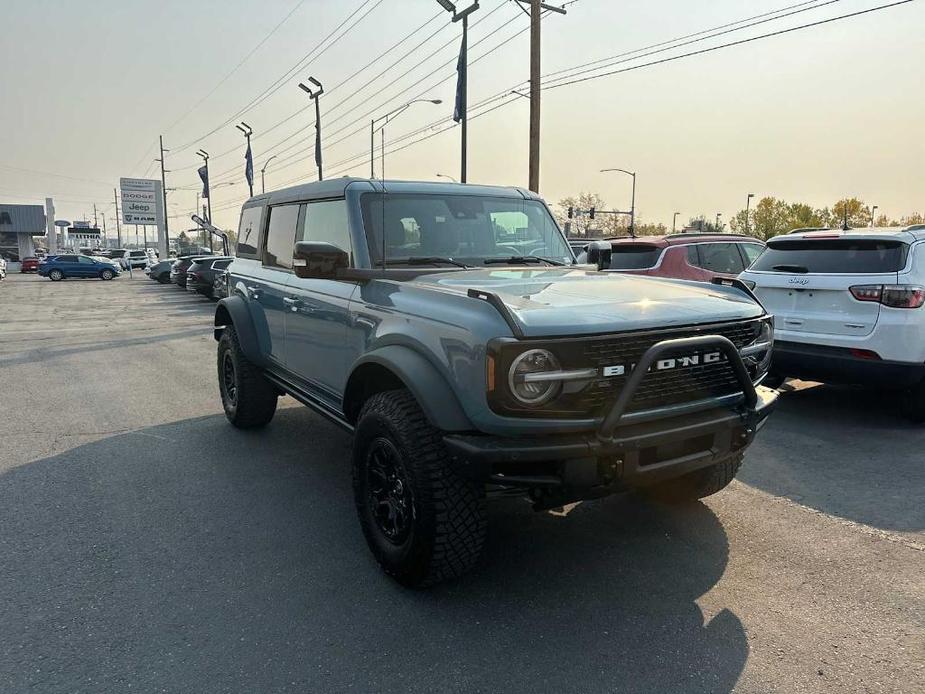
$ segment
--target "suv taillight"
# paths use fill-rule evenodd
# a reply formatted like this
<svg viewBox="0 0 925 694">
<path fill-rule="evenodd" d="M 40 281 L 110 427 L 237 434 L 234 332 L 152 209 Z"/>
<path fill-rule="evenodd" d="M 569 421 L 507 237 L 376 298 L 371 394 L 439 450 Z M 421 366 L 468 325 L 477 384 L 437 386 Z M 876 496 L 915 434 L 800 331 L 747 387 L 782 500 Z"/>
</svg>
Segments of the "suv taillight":
<svg viewBox="0 0 925 694">
<path fill-rule="evenodd" d="M 858 285 L 850 287 L 850 292 L 856 300 L 870 302 L 877 302 L 889 307 L 900 308 L 918 308 L 925 305 L 925 287 L 918 285 Z"/>
</svg>

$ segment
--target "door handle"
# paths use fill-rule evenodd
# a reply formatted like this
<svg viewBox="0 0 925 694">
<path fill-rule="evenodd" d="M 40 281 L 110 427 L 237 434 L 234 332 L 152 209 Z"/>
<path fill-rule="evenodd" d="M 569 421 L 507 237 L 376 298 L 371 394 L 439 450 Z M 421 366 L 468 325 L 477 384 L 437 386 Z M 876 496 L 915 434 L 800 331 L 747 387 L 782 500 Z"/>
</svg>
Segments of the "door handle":
<svg viewBox="0 0 925 694">
<path fill-rule="evenodd" d="M 260 294 L 260 286 L 246 286 L 247 289 L 252 299 L 258 299 Z"/>
<path fill-rule="evenodd" d="M 284 299 L 283 297 L 283 302 L 288 305 L 293 306 L 297 305 L 301 303 L 299 299 L 292 297 L 285 297 Z"/>
</svg>

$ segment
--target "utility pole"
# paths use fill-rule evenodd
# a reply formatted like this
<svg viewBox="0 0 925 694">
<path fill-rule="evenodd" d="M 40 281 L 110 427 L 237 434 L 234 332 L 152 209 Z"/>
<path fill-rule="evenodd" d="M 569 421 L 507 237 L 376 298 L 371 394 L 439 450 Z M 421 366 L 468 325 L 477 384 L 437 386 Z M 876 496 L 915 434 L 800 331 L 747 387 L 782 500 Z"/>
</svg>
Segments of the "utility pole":
<svg viewBox="0 0 925 694">
<path fill-rule="evenodd" d="M 748 193 L 747 198 L 746 212 L 745 221 L 745 235 L 748 235 L 749 227 L 749 222 L 750 200 L 756 195 L 753 193 Z"/>
<path fill-rule="evenodd" d="M 540 153 L 541 75 L 541 0 L 531 0 L 530 27 L 530 105 L 529 128 L 529 189 L 535 193 L 539 193 Z"/>
<path fill-rule="evenodd" d="M 121 234 L 120 217 L 119 209 L 118 204 L 118 200 L 117 189 L 115 188 L 113 189 L 114 194 L 115 214 L 117 230 L 117 247 L 122 248 Z"/>
<path fill-rule="evenodd" d="M 98 229 L 98 223 L 97 210 L 96 203 L 93 203 L 93 207 L 94 227 Z"/>
<path fill-rule="evenodd" d="M 315 123 L 315 160 L 318 171 L 318 181 L 323 180 L 322 159 L 321 130 L 320 107 L 319 98 L 323 93 L 323 87 L 319 81 L 310 76 L 308 79 L 317 89 L 313 90 L 301 82 L 298 87 L 308 94 L 315 104 L 315 112 L 316 116 Z"/>
<path fill-rule="evenodd" d="M 541 101 L 541 26 L 542 14 L 544 10 L 564 15 L 567 11 L 563 8 L 553 6 L 538 0 L 515 0 L 519 3 L 530 3 L 530 95 L 529 154 L 529 190 L 539 193 L 540 153 L 540 123 Z"/>
<path fill-rule="evenodd" d="M 163 137 L 162 134 L 159 138 L 160 159 L 159 157 L 161 172 L 163 216 L 164 238 L 164 248 L 165 254 L 169 254 L 169 237 L 167 211 L 167 195 L 165 163 L 164 152 L 170 150 L 165 150 L 163 144 Z M 146 248 L 147 246 L 147 240 L 145 239 Z"/>
<path fill-rule="evenodd" d="M 672 233 L 676 233 L 676 222 L 677 218 L 680 214 L 680 212 L 675 211 L 673 217 L 672 229 Z"/>
</svg>

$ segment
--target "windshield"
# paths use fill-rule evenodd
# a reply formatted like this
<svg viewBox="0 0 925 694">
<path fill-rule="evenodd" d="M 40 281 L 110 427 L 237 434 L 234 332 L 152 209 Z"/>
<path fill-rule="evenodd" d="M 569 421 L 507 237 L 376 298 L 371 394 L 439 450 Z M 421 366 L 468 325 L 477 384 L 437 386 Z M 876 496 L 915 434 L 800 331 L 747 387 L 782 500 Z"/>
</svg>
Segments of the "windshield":
<svg viewBox="0 0 925 694">
<path fill-rule="evenodd" d="M 573 263 L 573 254 L 544 204 L 534 200 L 471 196 L 423 194 L 393 194 L 367 193 L 362 196 L 361 205 L 371 258 L 375 265 L 384 262 L 432 264 L 434 258 L 445 258 L 468 265 L 480 265 L 492 260 L 519 259 L 548 259 L 555 263 Z"/>
<path fill-rule="evenodd" d="M 840 273 L 857 274 L 896 272 L 904 268 L 908 246 L 900 241 L 841 238 L 831 239 L 771 241 L 766 250 L 749 269 L 758 271 L 792 273 L 796 272 L 824 274 Z"/>
</svg>

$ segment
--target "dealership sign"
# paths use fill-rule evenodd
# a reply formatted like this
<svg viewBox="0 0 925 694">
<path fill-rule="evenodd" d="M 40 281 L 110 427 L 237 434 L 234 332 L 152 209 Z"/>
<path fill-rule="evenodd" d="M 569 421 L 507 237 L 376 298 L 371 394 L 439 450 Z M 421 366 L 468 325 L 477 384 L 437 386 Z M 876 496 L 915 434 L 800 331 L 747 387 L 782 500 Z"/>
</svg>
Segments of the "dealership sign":
<svg viewBox="0 0 925 694">
<path fill-rule="evenodd" d="M 162 204 L 161 181 L 148 179 L 120 178 L 120 182 L 123 223 L 128 224 L 156 225 L 161 222 L 163 213 Z"/>
</svg>

